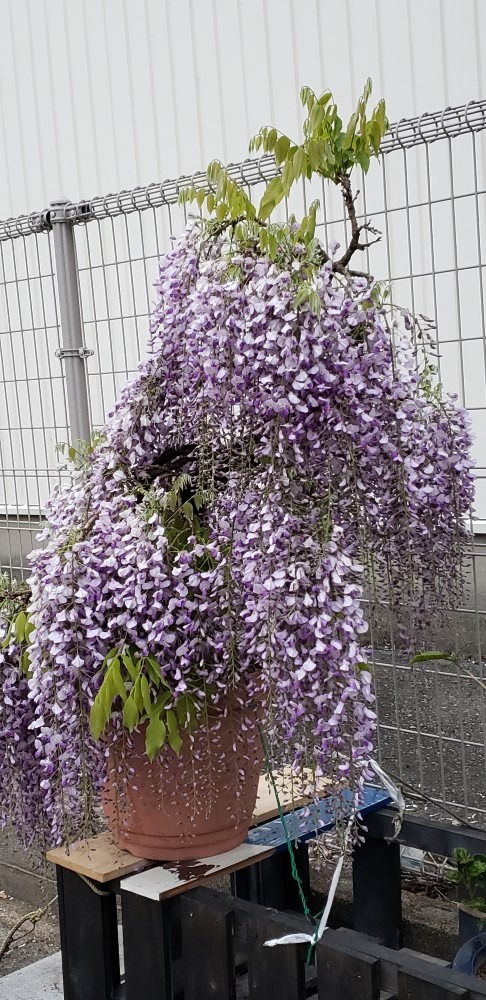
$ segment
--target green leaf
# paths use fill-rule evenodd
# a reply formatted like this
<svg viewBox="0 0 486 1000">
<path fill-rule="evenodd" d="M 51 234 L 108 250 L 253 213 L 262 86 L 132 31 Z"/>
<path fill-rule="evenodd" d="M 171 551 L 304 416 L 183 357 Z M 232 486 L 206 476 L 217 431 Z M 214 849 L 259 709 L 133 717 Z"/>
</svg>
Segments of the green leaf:
<svg viewBox="0 0 486 1000">
<path fill-rule="evenodd" d="M 199 208 L 201 208 L 205 200 L 206 196 L 206 191 L 203 189 L 201 189 L 197 191 L 196 197 L 196 201 Z"/>
<path fill-rule="evenodd" d="M 367 103 L 372 92 L 372 81 L 371 77 L 368 77 L 365 83 L 361 100 L 361 102 L 364 106 Z"/>
<path fill-rule="evenodd" d="M 104 699 L 104 703 L 106 707 L 106 714 L 107 722 L 110 715 L 113 701 L 116 695 L 116 689 L 112 670 L 109 669 L 104 679 L 102 686 L 100 690 Z"/>
<path fill-rule="evenodd" d="M 262 220 L 266 220 L 270 216 L 276 205 L 275 201 L 269 200 L 264 206 L 260 206 L 258 213 Z"/>
<path fill-rule="evenodd" d="M 325 111 L 323 107 L 320 103 L 316 103 L 313 107 L 309 117 L 309 128 L 310 132 L 314 132 L 322 123 L 325 117 Z"/>
<path fill-rule="evenodd" d="M 114 659 L 118 658 L 120 654 L 119 647 L 112 647 L 106 655 L 102 664 L 109 667 Z"/>
<path fill-rule="evenodd" d="M 90 714 L 90 728 L 93 738 L 97 741 L 105 729 L 110 717 L 111 710 L 113 699 L 115 692 L 114 684 L 110 672 L 104 678 L 100 688 L 95 698 Z"/>
<path fill-rule="evenodd" d="M 304 172 L 308 162 L 308 159 L 305 151 L 302 147 L 298 147 L 296 152 L 293 158 L 293 163 L 294 175 L 296 179 Z"/>
<path fill-rule="evenodd" d="M 309 305 L 312 311 L 316 315 L 320 315 L 321 307 L 321 302 L 319 297 L 315 289 L 311 289 L 309 293 Z"/>
<path fill-rule="evenodd" d="M 271 128 L 266 136 L 265 145 L 266 150 L 270 152 L 272 151 L 276 143 L 277 139 L 277 132 L 275 128 Z"/>
<path fill-rule="evenodd" d="M 3 649 L 7 649 L 9 645 L 11 640 L 13 628 L 13 623 L 10 623 L 8 630 L 1 644 Z"/>
<path fill-rule="evenodd" d="M 446 873 L 446 877 L 447 881 L 453 883 L 453 884 L 457 884 L 461 881 L 461 877 L 459 872 L 457 871 L 451 871 Z"/>
<path fill-rule="evenodd" d="M 351 116 L 349 120 L 344 139 L 343 147 L 347 149 L 351 147 L 355 134 L 358 121 L 358 113 L 354 112 Z"/>
<path fill-rule="evenodd" d="M 478 878 L 485 874 L 486 870 L 486 863 L 479 858 L 475 858 L 469 867 L 469 876 L 473 878 Z"/>
<path fill-rule="evenodd" d="M 304 215 L 301 221 L 300 227 L 296 235 L 298 240 L 302 240 L 304 236 L 307 229 L 308 222 L 309 220 L 307 215 Z"/>
<path fill-rule="evenodd" d="M 318 170 L 321 165 L 321 159 L 319 153 L 319 148 L 316 142 L 310 139 L 307 145 L 307 151 L 309 162 L 311 167 L 314 171 Z"/>
<path fill-rule="evenodd" d="M 295 298 L 294 303 L 295 307 L 297 308 L 306 302 L 308 302 L 310 289 L 308 285 L 303 285 L 299 290 Z"/>
<path fill-rule="evenodd" d="M 131 653 L 126 651 L 121 654 L 121 659 L 134 683 L 137 679 L 139 672 L 134 661 Z"/>
<path fill-rule="evenodd" d="M 142 699 L 144 708 L 146 713 L 150 716 L 153 707 L 150 695 L 150 689 L 148 681 L 145 675 L 143 673 L 140 678 L 140 683 Z"/>
<path fill-rule="evenodd" d="M 157 688 L 161 686 L 162 680 L 160 666 L 157 661 L 154 657 L 149 656 L 146 659 L 147 668 L 150 678 Z"/>
<path fill-rule="evenodd" d="M 151 760 L 155 757 L 165 742 L 167 733 L 166 727 L 164 722 L 158 715 L 154 714 L 151 717 L 146 730 L 145 739 L 145 748 L 147 756 Z"/>
<path fill-rule="evenodd" d="M 15 620 L 15 625 L 14 625 L 16 641 L 20 644 L 25 641 L 25 631 L 27 623 L 27 617 L 24 611 L 20 611 Z"/>
<path fill-rule="evenodd" d="M 364 151 L 360 151 L 356 153 L 356 160 L 366 174 L 368 170 L 370 163 L 370 156 Z"/>
<path fill-rule="evenodd" d="M 142 675 L 140 671 L 132 688 L 131 695 L 140 715 L 143 712 L 144 708 L 142 693 L 142 686 L 141 681 Z"/>
<path fill-rule="evenodd" d="M 217 201 L 221 200 L 225 195 L 227 184 L 227 175 L 225 170 L 222 167 L 218 176 L 215 195 Z"/>
<path fill-rule="evenodd" d="M 272 179 L 267 186 L 260 202 L 258 213 L 260 217 L 264 219 L 268 217 L 284 195 L 284 191 L 281 178 L 277 177 Z"/>
<path fill-rule="evenodd" d="M 168 729 L 170 734 L 174 734 L 178 733 L 178 724 L 177 719 L 175 713 L 171 708 L 167 712 L 167 723 Z"/>
<path fill-rule="evenodd" d="M 290 145 L 290 140 L 287 136 L 283 135 L 277 141 L 275 145 L 274 152 L 275 159 L 277 164 L 282 163 L 286 158 Z"/>
<path fill-rule="evenodd" d="M 192 504 L 187 500 L 182 506 L 182 512 L 187 520 L 192 524 L 193 514 L 193 509 Z"/>
<path fill-rule="evenodd" d="M 215 197 L 213 192 L 209 192 L 207 196 L 207 209 L 210 214 L 214 211 L 215 203 Z"/>
<path fill-rule="evenodd" d="M 436 651 L 430 651 L 417 654 L 410 660 L 410 665 L 436 660 L 443 660 L 453 662 L 457 661 L 454 654 L 448 654 L 444 652 Z"/>
<path fill-rule="evenodd" d="M 370 123 L 368 131 L 370 140 L 374 151 L 376 155 L 378 155 L 383 134 L 378 121 L 372 120 Z"/>
<path fill-rule="evenodd" d="M 357 670 L 360 671 L 364 671 L 366 672 L 373 673 L 373 665 L 367 662 L 363 661 L 355 664 Z"/>
<path fill-rule="evenodd" d="M 220 202 L 216 208 L 216 216 L 219 222 L 223 222 L 226 217 L 228 213 L 228 205 L 224 202 Z"/>
<path fill-rule="evenodd" d="M 35 631 L 35 626 L 33 622 L 28 619 L 27 618 L 27 623 L 25 629 L 25 641 L 30 642 L 30 638 L 31 634 Z"/>
<path fill-rule="evenodd" d="M 182 738 L 180 737 L 179 733 L 175 734 L 169 734 L 168 739 L 169 744 L 172 749 L 178 756 L 182 748 L 183 742 Z"/>
<path fill-rule="evenodd" d="M 90 730 L 92 737 L 95 741 L 98 741 L 106 725 L 106 721 L 102 705 L 97 697 L 96 697 L 90 712 Z"/>
<path fill-rule="evenodd" d="M 140 714 L 133 696 L 131 694 L 126 701 L 123 710 L 123 723 L 130 732 L 138 725 Z"/>
<path fill-rule="evenodd" d="M 208 179 L 214 183 L 217 181 L 223 167 L 219 160 L 211 160 L 211 163 L 209 163 L 206 172 Z"/>
<path fill-rule="evenodd" d="M 182 740 L 179 734 L 179 725 L 175 714 L 173 710 L 169 709 L 166 714 L 168 733 L 168 740 L 169 744 L 174 751 L 179 754 L 182 747 Z"/>
<path fill-rule="evenodd" d="M 268 253 L 271 260 L 275 260 L 277 255 L 278 249 L 278 242 L 275 236 L 271 232 L 268 235 Z"/>
<path fill-rule="evenodd" d="M 31 663 L 29 653 L 27 649 L 24 649 L 21 655 L 20 660 L 20 669 L 23 674 L 28 675 L 30 670 Z"/>
<path fill-rule="evenodd" d="M 285 195 L 288 195 L 295 179 L 294 169 L 293 164 L 293 159 L 289 159 L 285 164 L 282 174 L 282 185 Z"/>
<path fill-rule="evenodd" d="M 180 727 L 184 727 L 187 725 L 189 713 L 188 697 L 185 695 L 181 695 L 178 699 L 175 707 L 177 715 L 178 722 Z"/>
<path fill-rule="evenodd" d="M 110 669 L 112 676 L 115 692 L 119 695 L 123 702 L 125 702 L 127 698 L 126 688 L 121 675 L 120 662 L 119 658 L 116 658 L 111 662 Z"/>
<path fill-rule="evenodd" d="M 154 707 L 151 714 L 155 714 L 160 712 L 164 708 L 168 701 L 172 698 L 172 694 L 170 690 L 168 690 L 158 697 Z"/>
<path fill-rule="evenodd" d="M 378 102 L 378 103 L 373 113 L 373 120 L 377 123 L 379 127 L 381 132 L 381 136 L 384 135 L 388 127 L 388 121 L 386 116 L 385 103 L 383 99 Z"/>
<path fill-rule="evenodd" d="M 176 491 L 172 490 L 166 494 L 165 499 L 165 505 L 168 510 L 172 512 L 175 512 L 178 500 Z"/>
<path fill-rule="evenodd" d="M 307 106 L 308 111 L 310 112 L 316 101 L 315 95 L 311 88 L 303 86 L 300 92 L 300 99 L 303 106 Z"/>
</svg>

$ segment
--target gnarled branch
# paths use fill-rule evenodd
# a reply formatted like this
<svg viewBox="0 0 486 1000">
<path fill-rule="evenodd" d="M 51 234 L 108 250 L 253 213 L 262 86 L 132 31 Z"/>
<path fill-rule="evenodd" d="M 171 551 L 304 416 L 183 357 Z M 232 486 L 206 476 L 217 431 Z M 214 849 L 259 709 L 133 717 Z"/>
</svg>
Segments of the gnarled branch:
<svg viewBox="0 0 486 1000">
<path fill-rule="evenodd" d="M 359 250 L 364 250 L 381 240 L 381 233 L 368 222 L 359 225 L 356 214 L 355 203 L 357 196 L 353 196 L 351 188 L 350 177 L 346 174 L 342 174 L 339 178 L 345 206 L 351 226 L 351 240 L 345 252 L 339 260 L 334 263 L 334 270 L 342 273 L 346 271 L 356 277 L 356 272 L 352 272 L 348 271 L 348 265 L 355 252 Z M 361 233 L 366 232 L 373 234 L 377 238 L 364 242 L 361 241 Z M 361 276 L 370 277 L 363 272 Z"/>
</svg>

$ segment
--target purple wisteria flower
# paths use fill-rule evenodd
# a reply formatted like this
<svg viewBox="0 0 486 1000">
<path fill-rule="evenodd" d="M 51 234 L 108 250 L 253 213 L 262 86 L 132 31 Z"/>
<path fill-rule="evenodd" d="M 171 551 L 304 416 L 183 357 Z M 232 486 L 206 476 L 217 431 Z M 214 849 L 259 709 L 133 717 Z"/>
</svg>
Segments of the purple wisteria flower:
<svg viewBox="0 0 486 1000">
<path fill-rule="evenodd" d="M 141 658 L 151 656 L 176 706 L 189 693 L 200 703 L 224 703 L 232 690 L 266 702 L 265 723 L 269 747 L 297 768 L 309 767 L 359 791 L 373 747 L 376 720 L 363 597 L 373 606 L 388 599 L 404 642 L 413 646 L 431 615 L 452 606 L 460 589 L 464 522 L 473 500 L 469 420 L 456 401 L 426 387 L 410 331 L 390 328 L 387 312 L 373 302 L 366 279 L 339 279 L 326 263 L 315 282 L 321 311 L 296 303 L 291 272 L 255 252 L 234 254 L 229 268 L 223 239 L 203 244 L 199 227 L 192 226 L 161 261 L 148 358 L 122 393 L 85 468 L 50 498 L 44 546 L 32 554 L 30 676 L 18 672 L 15 640 L 1 654 L 0 757 L 2 817 L 11 819 L 22 836 L 32 837 L 40 817 L 55 842 L 87 830 L 95 818 L 105 775 L 109 741 L 121 739 L 123 700 L 113 698 L 111 734 L 95 743 L 88 719 L 110 650 L 130 649 Z M 181 505 L 190 503 L 186 530 L 168 515 L 167 499 L 177 480 Z"/>
</svg>

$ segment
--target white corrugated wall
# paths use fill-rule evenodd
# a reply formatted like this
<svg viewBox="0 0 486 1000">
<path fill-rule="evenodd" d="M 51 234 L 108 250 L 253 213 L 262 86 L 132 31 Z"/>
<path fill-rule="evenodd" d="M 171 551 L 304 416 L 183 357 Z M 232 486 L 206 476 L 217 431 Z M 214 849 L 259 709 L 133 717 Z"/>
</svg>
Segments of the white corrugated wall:
<svg viewBox="0 0 486 1000">
<path fill-rule="evenodd" d="M 480 0 L 173 0 L 0 0 L 0 218 L 42 207 L 61 193 L 75 200 L 192 171 L 215 156 L 236 161 L 245 155 L 247 137 L 268 120 L 293 133 L 298 128 L 298 90 L 304 82 L 316 89 L 331 87 L 343 108 L 349 109 L 368 74 L 374 79 L 376 93 L 386 97 L 391 120 L 468 101 L 485 93 L 481 38 L 486 36 L 486 4 Z"/>
</svg>

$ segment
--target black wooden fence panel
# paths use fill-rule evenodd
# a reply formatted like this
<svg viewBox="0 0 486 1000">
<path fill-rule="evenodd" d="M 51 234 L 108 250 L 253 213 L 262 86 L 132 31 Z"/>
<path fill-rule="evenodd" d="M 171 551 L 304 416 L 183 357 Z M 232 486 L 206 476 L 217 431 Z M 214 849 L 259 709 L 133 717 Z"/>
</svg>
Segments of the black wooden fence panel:
<svg viewBox="0 0 486 1000">
<path fill-rule="evenodd" d="M 121 888 L 126 980 L 120 985 L 117 927 L 116 893 L 120 891 L 120 881 L 105 883 L 101 892 L 74 873 L 58 866 L 59 904 L 65 1000 L 178 1000 L 359 1000 L 486 1000 L 486 981 L 454 972 L 446 964 L 401 948 L 401 920 L 399 844 L 406 844 L 450 857 L 459 845 L 473 853 L 486 853 L 486 832 L 406 817 L 396 840 L 390 846 L 385 840 L 394 836 L 395 813 L 386 809 L 367 817 L 368 831 L 365 844 L 354 855 L 354 930 L 327 930 L 312 956 L 311 965 L 306 965 L 307 945 L 287 945 L 268 949 L 264 941 L 294 932 L 311 933 L 312 927 L 303 915 L 285 909 L 298 904 L 287 858 L 262 862 L 232 880 L 232 890 L 249 898 L 239 898 L 204 887 L 158 902 Z M 308 890 L 307 845 L 299 847 L 299 867 Z M 459 939 L 466 931 L 464 922 L 459 924 Z"/>
<path fill-rule="evenodd" d="M 315 950 L 317 969 L 306 967 L 307 945 L 284 945 L 273 948 L 265 948 L 265 940 L 298 931 L 309 933 L 309 925 L 304 918 L 294 914 L 282 913 L 208 889 L 188 891 L 181 903 L 182 941 L 182 961 L 185 1000 L 298 1000 L 313 997 L 317 1000 L 454 1000 L 459 997 L 468 1000 L 486 999 L 486 982 L 471 979 L 453 971 L 442 963 L 427 959 L 405 949 L 391 949 L 362 934 L 345 930 L 327 930 Z"/>
</svg>

